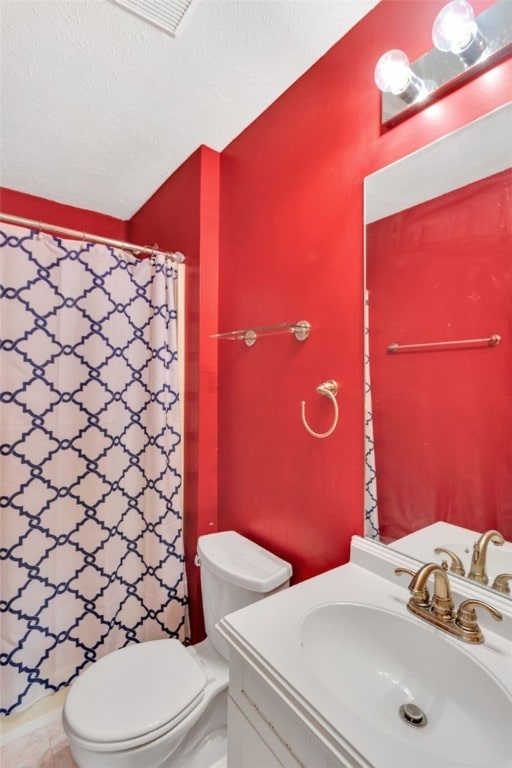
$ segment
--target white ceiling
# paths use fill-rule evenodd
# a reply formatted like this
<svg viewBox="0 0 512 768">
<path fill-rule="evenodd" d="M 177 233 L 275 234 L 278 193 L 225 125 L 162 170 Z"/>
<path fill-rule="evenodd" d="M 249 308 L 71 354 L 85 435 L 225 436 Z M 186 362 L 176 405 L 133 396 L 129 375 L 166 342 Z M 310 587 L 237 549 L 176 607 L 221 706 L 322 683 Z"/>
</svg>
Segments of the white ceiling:
<svg viewBox="0 0 512 768">
<path fill-rule="evenodd" d="M 220 152 L 379 1 L 375 0 L 193 0 L 175 39 L 108 0 L 0 0 L 0 20 L 2 61 L 0 75 L 0 185 L 13 189 L 128 220 L 163 182 L 202 143 Z"/>
</svg>

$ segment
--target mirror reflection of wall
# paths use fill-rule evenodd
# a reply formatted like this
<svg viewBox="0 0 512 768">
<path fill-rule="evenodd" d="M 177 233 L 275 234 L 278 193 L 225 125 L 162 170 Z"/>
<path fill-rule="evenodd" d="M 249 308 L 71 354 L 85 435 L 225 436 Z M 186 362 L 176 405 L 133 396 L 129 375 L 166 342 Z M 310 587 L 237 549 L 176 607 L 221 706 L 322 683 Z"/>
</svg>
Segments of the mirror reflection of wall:
<svg viewBox="0 0 512 768">
<path fill-rule="evenodd" d="M 452 561 L 449 555 L 434 552 L 437 547 L 454 550 L 463 562 L 466 574 L 470 572 L 475 541 L 486 531 L 499 531 L 507 541 L 501 545 L 497 537 L 487 536 L 485 545 L 491 579 L 512 569 L 512 148 L 509 139 L 512 122 L 512 102 L 365 179 L 366 280 L 370 394 L 366 417 L 366 463 L 374 445 L 375 481 L 367 478 L 366 534 L 421 561 Z M 389 346 L 475 340 L 485 341 L 389 351 Z"/>
<path fill-rule="evenodd" d="M 371 375 L 381 541 L 390 542 L 439 520 L 483 531 L 494 527 L 512 540 L 512 451 L 512 395 L 510 388 L 512 359 L 508 348 L 512 275 L 512 168 L 368 225 L 367 230 L 367 281 L 371 335 Z M 386 350 L 391 341 L 407 344 L 487 337 L 500 333 L 504 342 L 497 346 L 475 345 L 412 350 L 392 354 Z"/>
</svg>

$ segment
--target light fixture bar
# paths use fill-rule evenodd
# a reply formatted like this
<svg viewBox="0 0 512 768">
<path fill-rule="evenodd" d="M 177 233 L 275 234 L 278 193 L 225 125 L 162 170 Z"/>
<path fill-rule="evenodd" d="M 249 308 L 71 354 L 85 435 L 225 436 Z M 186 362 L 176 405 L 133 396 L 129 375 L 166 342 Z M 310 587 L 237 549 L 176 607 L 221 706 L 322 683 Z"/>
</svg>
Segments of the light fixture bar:
<svg viewBox="0 0 512 768">
<path fill-rule="evenodd" d="M 435 47 L 412 63 L 410 67 L 412 71 L 423 83 L 421 98 L 408 104 L 399 96 L 392 93 L 382 93 L 382 104 L 381 121 L 383 126 L 390 127 L 398 123 L 477 75 L 486 69 L 512 54 L 512 0 L 497 0 L 497 2 L 475 18 L 480 33 L 486 42 L 485 50 L 477 61 L 469 64 L 453 53 L 441 51 Z"/>
</svg>

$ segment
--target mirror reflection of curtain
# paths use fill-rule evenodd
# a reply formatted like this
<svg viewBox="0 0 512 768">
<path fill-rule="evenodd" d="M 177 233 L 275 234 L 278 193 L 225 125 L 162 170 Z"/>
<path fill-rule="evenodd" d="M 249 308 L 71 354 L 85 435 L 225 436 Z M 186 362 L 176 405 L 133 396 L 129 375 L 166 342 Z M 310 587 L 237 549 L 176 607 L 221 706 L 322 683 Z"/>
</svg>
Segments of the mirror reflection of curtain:
<svg viewBox="0 0 512 768">
<path fill-rule="evenodd" d="M 364 499 L 365 523 L 364 535 L 368 538 L 377 540 L 380 538 L 377 496 L 377 481 L 375 463 L 375 451 L 373 425 L 370 365 L 369 336 L 369 294 L 366 290 L 365 295 L 364 334 L 364 401 L 365 415 L 364 419 L 365 429 L 365 475 L 364 479 L 365 485 Z"/>
<path fill-rule="evenodd" d="M 188 638 L 187 593 L 182 536 L 181 459 L 174 267 L 159 256 L 153 264 L 109 247 L 63 240 L 18 227 L 0 225 L 0 460 L 2 653 L 1 668 L 2 714 L 12 713 L 69 684 L 86 666 L 108 652 L 133 642 L 169 637 Z"/>
</svg>

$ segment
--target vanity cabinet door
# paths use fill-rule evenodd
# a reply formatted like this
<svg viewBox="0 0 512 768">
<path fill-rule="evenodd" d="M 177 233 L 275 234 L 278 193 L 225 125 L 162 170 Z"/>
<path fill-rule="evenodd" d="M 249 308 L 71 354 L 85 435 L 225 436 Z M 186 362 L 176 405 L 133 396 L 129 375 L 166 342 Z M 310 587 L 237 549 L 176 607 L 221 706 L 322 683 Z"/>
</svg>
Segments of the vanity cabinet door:
<svg viewBox="0 0 512 768">
<path fill-rule="evenodd" d="M 228 706 L 228 768 L 364 768 L 356 759 L 341 757 L 337 743 L 329 747 L 315 725 L 307 722 L 296 709 L 283 697 L 270 679 L 232 646 L 230 650 L 230 676 Z"/>
<path fill-rule="evenodd" d="M 270 749 L 233 700 L 229 696 L 228 703 L 228 727 L 229 731 L 227 768 L 284 768 L 283 764 Z"/>
</svg>

